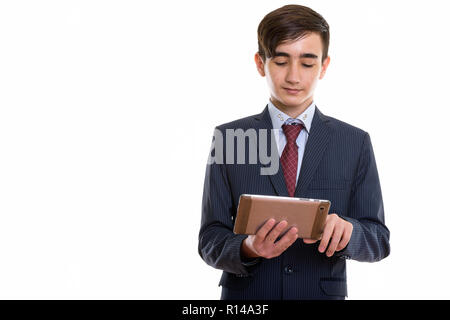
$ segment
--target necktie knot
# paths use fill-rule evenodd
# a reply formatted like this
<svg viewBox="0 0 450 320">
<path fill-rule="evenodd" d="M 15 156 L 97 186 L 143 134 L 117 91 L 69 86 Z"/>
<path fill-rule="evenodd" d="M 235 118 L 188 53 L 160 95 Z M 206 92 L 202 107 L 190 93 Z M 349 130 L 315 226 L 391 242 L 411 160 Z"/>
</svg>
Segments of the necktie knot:
<svg viewBox="0 0 450 320">
<path fill-rule="evenodd" d="M 284 133 L 286 137 L 287 141 L 288 144 L 295 143 L 299 134 L 303 128 L 303 126 L 304 125 L 295 123 L 296 124 L 283 124 L 282 127 Z"/>
</svg>

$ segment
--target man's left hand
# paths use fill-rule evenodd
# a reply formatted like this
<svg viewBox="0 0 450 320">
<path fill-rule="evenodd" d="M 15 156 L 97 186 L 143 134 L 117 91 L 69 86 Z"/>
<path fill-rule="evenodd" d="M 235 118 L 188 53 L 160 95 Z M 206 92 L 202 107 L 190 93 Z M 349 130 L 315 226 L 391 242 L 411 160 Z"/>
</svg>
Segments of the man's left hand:
<svg viewBox="0 0 450 320">
<path fill-rule="evenodd" d="M 334 251 L 339 251 L 345 248 L 349 242 L 352 234 L 353 229 L 353 225 L 349 222 L 341 218 L 336 214 L 333 213 L 328 215 L 325 223 L 324 230 L 319 247 L 319 252 L 323 253 L 328 245 L 328 249 L 325 254 L 330 257 L 336 252 Z M 307 239 L 303 239 L 304 243 L 309 244 L 315 243 L 320 240 Z"/>
</svg>

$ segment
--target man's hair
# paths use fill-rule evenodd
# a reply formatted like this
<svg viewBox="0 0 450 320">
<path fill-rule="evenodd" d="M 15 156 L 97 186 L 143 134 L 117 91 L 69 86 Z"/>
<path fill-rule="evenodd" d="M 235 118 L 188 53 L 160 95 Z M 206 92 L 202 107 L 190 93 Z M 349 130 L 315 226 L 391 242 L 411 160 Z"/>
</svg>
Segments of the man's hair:
<svg viewBox="0 0 450 320">
<path fill-rule="evenodd" d="M 319 14 L 313 10 L 305 6 L 297 5 L 286 5 L 267 14 L 260 23 L 258 27 L 258 52 L 264 62 L 269 58 L 274 56 L 276 47 L 283 41 L 296 40 L 313 32 L 317 33 L 321 36 L 323 50 L 322 51 L 322 62 L 327 58 L 328 54 L 329 41 L 330 37 L 329 26 L 325 19 Z"/>
</svg>

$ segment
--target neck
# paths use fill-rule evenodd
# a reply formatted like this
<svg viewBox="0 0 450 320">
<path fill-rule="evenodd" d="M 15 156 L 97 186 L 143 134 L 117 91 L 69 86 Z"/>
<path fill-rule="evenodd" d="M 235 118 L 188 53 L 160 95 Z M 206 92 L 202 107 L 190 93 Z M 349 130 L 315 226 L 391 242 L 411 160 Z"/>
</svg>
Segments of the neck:
<svg viewBox="0 0 450 320">
<path fill-rule="evenodd" d="M 280 110 L 289 116 L 289 117 L 296 118 L 306 110 L 311 104 L 313 100 L 313 97 L 312 97 L 305 101 L 301 104 L 297 106 L 287 106 L 272 97 L 270 99 L 273 104 Z"/>
</svg>

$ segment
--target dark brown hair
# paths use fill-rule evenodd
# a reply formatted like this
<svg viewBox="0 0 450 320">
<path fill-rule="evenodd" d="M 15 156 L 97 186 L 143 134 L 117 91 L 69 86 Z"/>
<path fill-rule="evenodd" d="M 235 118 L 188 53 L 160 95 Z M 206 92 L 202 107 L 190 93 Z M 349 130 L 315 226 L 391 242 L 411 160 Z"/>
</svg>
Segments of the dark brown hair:
<svg viewBox="0 0 450 320">
<path fill-rule="evenodd" d="M 267 14 L 260 23 L 258 27 L 258 54 L 262 57 L 263 61 L 274 56 L 276 47 L 282 42 L 288 40 L 296 40 L 312 32 L 316 32 L 321 36 L 323 49 L 322 62 L 327 58 L 328 54 L 329 41 L 330 35 L 329 30 L 329 26 L 325 19 L 319 14 L 313 10 L 305 6 L 297 5 L 286 5 Z"/>
</svg>

